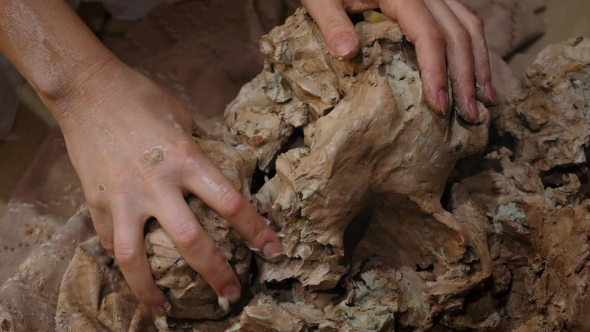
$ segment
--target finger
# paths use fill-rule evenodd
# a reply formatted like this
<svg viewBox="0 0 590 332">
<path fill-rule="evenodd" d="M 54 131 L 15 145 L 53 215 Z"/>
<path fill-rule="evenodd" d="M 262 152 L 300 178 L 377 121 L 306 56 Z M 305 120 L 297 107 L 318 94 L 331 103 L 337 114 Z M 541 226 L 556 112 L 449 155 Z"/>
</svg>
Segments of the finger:
<svg viewBox="0 0 590 332">
<path fill-rule="evenodd" d="M 106 209 L 107 201 L 105 194 L 106 189 L 104 185 L 100 185 L 96 186 L 84 186 L 85 197 L 95 230 L 100 239 L 103 248 L 112 254 L 113 252 L 113 238 L 112 217 L 110 212 Z"/>
<path fill-rule="evenodd" d="M 471 37 L 469 33 L 457 18 L 454 13 L 446 4 L 443 0 L 426 0 L 425 2 L 437 21 L 445 36 L 447 42 L 446 55 L 451 81 L 459 115 L 468 122 L 473 123 L 477 121 L 479 117 L 478 105 L 476 99 L 474 75 L 474 64 Z"/>
<path fill-rule="evenodd" d="M 131 289 L 139 301 L 151 309 L 154 314 L 161 316 L 165 314 L 170 307 L 168 300 L 162 292 L 157 286 L 152 276 L 151 269 L 148 262 L 144 241 L 144 226 L 146 218 L 142 218 L 139 214 L 133 213 L 128 209 L 116 209 L 116 206 L 113 210 L 113 216 L 115 224 L 114 243 L 114 254 L 120 268 L 125 278 Z"/>
<path fill-rule="evenodd" d="M 282 246 L 276 234 L 267 224 L 254 207 L 213 164 L 203 156 L 199 161 L 194 161 L 187 169 L 187 175 L 185 181 L 187 189 L 198 197 L 208 206 L 214 210 L 225 219 L 241 234 L 251 247 L 262 250 L 266 258 L 271 258 L 278 254 L 282 251 Z"/>
<path fill-rule="evenodd" d="M 220 297 L 220 304 L 222 303 L 221 298 L 225 298 L 230 302 L 236 302 L 240 297 L 240 284 L 238 279 L 234 272 L 226 260 L 219 251 L 215 242 L 207 233 L 196 219 L 180 192 L 178 195 L 163 197 L 161 201 L 161 205 L 156 216 L 162 226 L 170 236 L 177 247 L 180 253 L 191 267 L 203 277 Z"/>
<path fill-rule="evenodd" d="M 449 108 L 449 104 L 445 48 L 446 43 L 444 36 L 439 27 L 437 22 L 423 1 L 390 1 L 382 0 L 380 3 L 380 8 L 385 15 L 398 21 L 405 35 L 415 46 L 423 84 L 427 101 L 432 108 L 439 113 L 446 114 Z"/>
<path fill-rule="evenodd" d="M 89 205 L 89 210 L 94 227 L 96 232 L 100 239 L 103 248 L 112 254 L 114 253 L 113 236 L 112 219 L 109 213 L 103 210 L 92 208 Z"/>
<path fill-rule="evenodd" d="M 482 20 L 471 12 L 464 6 L 456 0 L 445 0 L 446 3 L 461 23 L 470 34 L 472 43 L 472 50 L 474 58 L 475 72 L 476 80 L 479 86 L 484 88 L 483 96 L 487 102 L 494 103 L 495 95 L 494 90 L 492 86 L 491 73 L 489 61 L 489 57 L 487 45 L 485 37 L 484 28 Z"/>
<path fill-rule="evenodd" d="M 359 37 L 352 23 L 345 12 L 344 8 L 342 4 L 342 0 L 302 0 L 302 4 L 317 23 L 320 30 L 324 38 L 326 44 L 332 55 L 340 59 L 350 59 L 358 52 L 359 46 Z"/>
</svg>

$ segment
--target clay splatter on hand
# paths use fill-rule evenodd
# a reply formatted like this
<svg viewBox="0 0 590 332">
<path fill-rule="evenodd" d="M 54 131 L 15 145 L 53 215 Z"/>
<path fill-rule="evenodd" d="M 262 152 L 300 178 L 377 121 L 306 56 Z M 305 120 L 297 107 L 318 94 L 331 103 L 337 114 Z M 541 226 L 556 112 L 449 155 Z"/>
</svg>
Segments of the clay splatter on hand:
<svg viewBox="0 0 590 332">
<path fill-rule="evenodd" d="M 152 165 L 156 165 L 162 163 L 165 159 L 166 155 L 166 151 L 165 147 L 161 146 L 156 146 L 149 150 L 145 150 L 143 156 L 144 161 Z"/>
</svg>

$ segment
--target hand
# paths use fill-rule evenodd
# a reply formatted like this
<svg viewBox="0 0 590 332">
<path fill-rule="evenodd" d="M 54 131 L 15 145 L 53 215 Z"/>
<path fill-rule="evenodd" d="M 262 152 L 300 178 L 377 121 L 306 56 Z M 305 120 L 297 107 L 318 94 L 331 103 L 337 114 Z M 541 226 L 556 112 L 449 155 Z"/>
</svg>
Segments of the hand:
<svg viewBox="0 0 590 332">
<path fill-rule="evenodd" d="M 437 112 L 445 114 L 449 107 L 447 79 L 447 64 L 455 99 L 457 103 L 459 115 L 468 122 L 476 122 L 479 116 L 476 98 L 475 82 L 484 89 L 482 98 L 484 102 L 493 102 L 494 98 L 487 47 L 481 20 L 456 0 L 301 0 L 304 6 L 316 21 L 332 54 L 347 59 L 352 57 L 358 52 L 359 38 L 346 13 L 359 13 L 372 9 L 380 8 L 383 14 L 398 21 L 407 38 L 415 44 L 420 69 L 427 102 Z"/>
<path fill-rule="evenodd" d="M 148 79 L 114 59 L 96 69 L 78 88 L 53 105 L 66 139 L 68 151 L 82 183 L 95 228 L 105 248 L 113 253 L 128 283 L 135 295 L 157 315 L 163 315 L 170 304 L 153 280 L 144 245 L 144 225 L 149 218 L 155 217 L 170 236 L 187 262 L 205 278 L 218 295 L 233 302 L 240 298 L 240 285 L 236 276 L 218 250 L 214 241 L 204 230 L 196 219 L 185 201 L 184 196 L 190 193 L 194 194 L 228 221 L 247 241 L 250 246 L 263 250 L 268 256 L 281 251 L 281 245 L 276 235 L 256 210 L 210 162 L 190 136 L 194 126 L 192 118 L 179 103 Z"/>
</svg>

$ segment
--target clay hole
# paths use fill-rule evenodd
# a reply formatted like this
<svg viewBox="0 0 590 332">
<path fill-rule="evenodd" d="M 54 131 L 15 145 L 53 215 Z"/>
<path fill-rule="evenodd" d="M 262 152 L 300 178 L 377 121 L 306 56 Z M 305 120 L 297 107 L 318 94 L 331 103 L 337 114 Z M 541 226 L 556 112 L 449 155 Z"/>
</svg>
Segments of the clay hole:
<svg viewBox="0 0 590 332">
<path fill-rule="evenodd" d="M 355 24 L 360 22 L 365 21 L 364 16 L 362 13 L 360 14 L 350 14 L 348 15 L 353 24 Z"/>
<path fill-rule="evenodd" d="M 257 168 L 256 167 L 254 174 L 252 175 L 251 192 L 252 195 L 256 194 L 264 184 L 266 182 L 266 178 L 270 179 L 275 176 L 276 172 L 274 169 L 275 168 L 271 169 L 269 173 L 266 173 Z"/>
<path fill-rule="evenodd" d="M 250 278 L 253 282 L 253 287 L 245 287 L 239 304 L 240 305 L 246 306 L 254 296 L 251 290 L 255 289 L 257 293 L 263 292 L 269 294 L 276 300 L 280 302 L 292 302 L 293 300 L 292 290 L 296 280 L 292 278 L 279 282 L 275 282 L 261 283 L 259 278 L 260 274 L 256 260 L 257 259 L 252 259 L 250 269 L 251 276 Z M 241 312 L 244 307 L 240 307 L 234 312 Z"/>
<path fill-rule="evenodd" d="M 262 171 L 257 167 L 252 177 L 251 192 L 252 195 L 256 194 L 265 183 L 267 178 L 272 179 L 276 175 L 276 171 L 274 167 L 276 159 L 270 163 L 271 169 L 267 172 Z M 305 146 L 303 140 L 304 134 L 302 128 L 295 128 L 292 134 L 287 141 L 282 147 L 277 156 L 290 150 L 296 148 Z"/>
<path fill-rule="evenodd" d="M 455 181 L 449 180 L 448 179 L 443 192 L 443 193 L 440 200 L 441 206 L 447 211 L 452 212 L 451 209 L 451 189 Z"/>
<path fill-rule="evenodd" d="M 393 327 L 392 331 L 403 332 L 414 332 L 415 330 L 413 328 L 409 327 L 403 323 L 401 317 L 403 316 L 401 315 L 396 315 L 394 325 L 394 329 Z"/>
<path fill-rule="evenodd" d="M 502 292 L 494 295 L 494 297 L 498 302 L 498 307 L 503 308 L 505 308 L 508 303 L 509 299 L 509 296 L 511 293 L 514 280 L 514 276 L 512 272 L 512 271 L 509 270 L 510 274 L 510 279 L 509 279 L 507 288 Z"/>
<path fill-rule="evenodd" d="M 495 120 L 490 123 L 489 136 L 488 141 L 491 143 L 483 150 L 483 155 L 487 154 L 494 151 L 498 151 L 502 147 L 506 147 L 511 151 L 515 151 L 516 143 L 516 139 L 514 135 L 510 133 L 506 132 L 501 135 L 498 133 L 499 131 Z M 511 156 L 509 160 L 514 161 L 514 156 Z"/>
<path fill-rule="evenodd" d="M 415 272 L 428 272 L 430 273 L 434 271 L 434 266 L 435 265 L 431 264 L 425 267 L 421 267 L 420 265 L 416 264 Z"/>
<path fill-rule="evenodd" d="M 557 166 L 547 171 L 541 173 L 540 177 L 544 187 L 547 188 L 558 188 L 566 185 L 570 174 L 575 174 L 578 178 L 580 182 L 580 188 L 575 197 L 579 199 L 586 199 L 590 198 L 590 186 L 588 174 L 589 169 L 586 164 L 570 164 L 566 165 Z"/>
<path fill-rule="evenodd" d="M 466 264 L 471 264 L 474 262 L 478 261 L 478 258 L 473 249 L 471 246 L 467 246 L 466 250 L 461 259 L 461 263 L 462 262 Z"/>
<path fill-rule="evenodd" d="M 12 323 L 6 319 L 3 319 L 1 323 L 0 322 L 0 327 L 2 330 L 3 331 L 9 331 L 12 327 Z"/>
<path fill-rule="evenodd" d="M 370 225 L 369 221 L 372 214 L 372 209 L 366 209 L 357 214 L 351 221 L 348 225 L 345 231 L 343 236 L 344 250 L 345 254 L 341 262 L 342 265 L 346 265 L 350 262 L 355 250 L 357 246 L 361 241 L 365 235 Z"/>
</svg>

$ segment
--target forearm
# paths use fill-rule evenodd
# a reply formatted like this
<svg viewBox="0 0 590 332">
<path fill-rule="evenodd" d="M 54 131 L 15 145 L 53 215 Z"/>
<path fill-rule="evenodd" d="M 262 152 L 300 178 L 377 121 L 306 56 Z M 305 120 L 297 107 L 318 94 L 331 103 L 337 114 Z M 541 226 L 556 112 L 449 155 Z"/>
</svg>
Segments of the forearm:
<svg viewBox="0 0 590 332">
<path fill-rule="evenodd" d="M 39 94 L 44 102 L 53 113 L 58 113 L 60 108 L 53 106 L 61 100 L 66 99 L 73 93 L 101 68 L 116 59 L 112 53 L 107 49 L 102 44 L 63 0 L 0 0 L 0 50 L 19 70 Z M 61 114 L 52 114 L 60 121 Z"/>
</svg>

